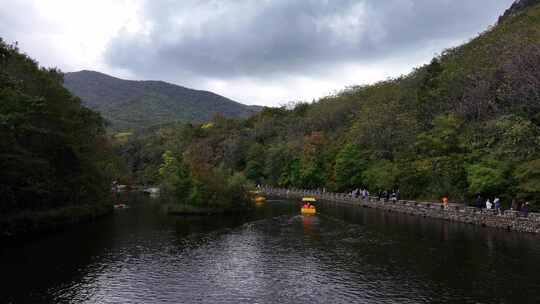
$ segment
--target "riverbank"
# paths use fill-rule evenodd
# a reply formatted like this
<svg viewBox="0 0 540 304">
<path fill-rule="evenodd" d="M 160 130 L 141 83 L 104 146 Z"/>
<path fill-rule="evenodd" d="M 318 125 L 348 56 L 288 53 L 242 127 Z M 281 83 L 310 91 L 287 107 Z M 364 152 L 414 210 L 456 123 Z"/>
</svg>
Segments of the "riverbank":
<svg viewBox="0 0 540 304">
<path fill-rule="evenodd" d="M 361 198 L 354 198 L 348 194 L 342 193 L 321 192 L 317 191 L 298 189 L 284 189 L 268 187 L 264 187 L 260 189 L 266 195 L 292 199 L 299 199 L 305 196 L 312 196 L 319 200 L 336 204 L 345 204 L 368 208 L 379 209 L 390 212 L 396 212 L 419 216 L 471 224 L 481 226 L 490 227 L 514 231 L 532 233 L 540 235 L 540 213 L 530 213 L 525 217 L 516 211 L 506 210 L 499 214 L 494 210 L 488 210 L 457 204 L 451 204 L 446 208 L 440 203 L 400 200 L 395 202 L 389 201 L 379 200 L 375 197 L 370 197 L 365 200 Z"/>
<path fill-rule="evenodd" d="M 72 225 L 89 222 L 113 212 L 113 208 L 112 204 L 101 203 L 103 204 L 91 205 L 69 206 L 55 209 L 39 211 L 25 211 L 15 214 L 4 216 L 0 216 L 0 239 L 11 240 L 15 240 L 34 237 L 62 230 Z"/>
</svg>

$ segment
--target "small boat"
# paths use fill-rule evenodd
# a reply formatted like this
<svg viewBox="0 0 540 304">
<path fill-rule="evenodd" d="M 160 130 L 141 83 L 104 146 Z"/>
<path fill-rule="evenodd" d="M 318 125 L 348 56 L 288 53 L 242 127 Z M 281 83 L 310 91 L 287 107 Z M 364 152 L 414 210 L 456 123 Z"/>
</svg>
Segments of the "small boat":
<svg viewBox="0 0 540 304">
<path fill-rule="evenodd" d="M 121 203 L 117 204 L 115 204 L 114 207 L 116 209 L 128 209 L 129 207 L 128 205 Z"/>
<path fill-rule="evenodd" d="M 251 198 L 254 202 L 260 204 L 258 203 L 263 203 L 266 201 L 266 197 L 262 194 L 262 192 L 258 190 L 254 190 L 249 192 L 251 196 Z"/>
<path fill-rule="evenodd" d="M 154 187 L 148 187 L 143 190 L 143 193 L 150 195 L 159 195 L 160 191 L 160 188 Z"/>
<path fill-rule="evenodd" d="M 302 200 L 303 206 L 302 204 L 301 210 L 301 214 L 307 215 L 311 215 L 316 214 L 316 209 L 314 204 L 316 201 L 316 199 L 312 197 L 304 197 Z"/>
</svg>

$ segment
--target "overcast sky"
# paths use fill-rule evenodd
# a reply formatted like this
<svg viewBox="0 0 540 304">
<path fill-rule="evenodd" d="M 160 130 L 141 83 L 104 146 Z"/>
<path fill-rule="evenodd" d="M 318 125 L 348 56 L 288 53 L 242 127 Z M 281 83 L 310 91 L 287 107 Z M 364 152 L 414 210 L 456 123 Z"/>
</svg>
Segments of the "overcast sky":
<svg viewBox="0 0 540 304">
<path fill-rule="evenodd" d="M 446 48 L 459 45 L 487 29 L 514 0 L 228 0 L 0 0 L 0 37 L 9 42 L 18 41 L 20 48 L 45 66 L 56 66 L 67 72 L 84 69 L 101 71 L 121 78 L 162 80 L 197 89 L 209 90 L 247 104 L 278 105 L 297 100 L 307 101 L 330 94 L 351 85 L 370 83 L 410 72 L 413 68 L 426 62 Z"/>
</svg>

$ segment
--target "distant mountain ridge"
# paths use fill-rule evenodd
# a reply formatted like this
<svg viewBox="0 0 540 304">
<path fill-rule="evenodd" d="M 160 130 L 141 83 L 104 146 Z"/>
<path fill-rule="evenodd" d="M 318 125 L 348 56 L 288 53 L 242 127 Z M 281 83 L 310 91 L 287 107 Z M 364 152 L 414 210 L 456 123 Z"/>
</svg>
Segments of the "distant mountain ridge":
<svg viewBox="0 0 540 304">
<path fill-rule="evenodd" d="M 113 130 L 135 130 L 161 124 L 179 121 L 190 122 L 201 122 L 208 121 L 214 115 L 218 113 L 230 118 L 243 118 L 248 117 L 260 110 L 260 107 L 245 105 L 211 92 L 192 89 L 160 81 L 136 81 L 119 79 L 99 72 L 84 70 L 78 72 L 66 73 L 64 77 L 64 86 L 75 95 L 79 96 L 82 100 L 84 105 L 101 113 L 107 120 Z"/>
</svg>

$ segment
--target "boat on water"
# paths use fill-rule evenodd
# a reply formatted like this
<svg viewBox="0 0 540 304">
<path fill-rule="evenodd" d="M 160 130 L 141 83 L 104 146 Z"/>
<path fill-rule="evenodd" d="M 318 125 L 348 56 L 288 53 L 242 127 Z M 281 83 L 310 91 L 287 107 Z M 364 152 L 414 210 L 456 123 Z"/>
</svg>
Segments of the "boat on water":
<svg viewBox="0 0 540 304">
<path fill-rule="evenodd" d="M 116 209 L 128 209 L 129 207 L 128 205 L 123 203 L 118 203 L 120 204 L 115 204 L 113 207 Z"/>
<path fill-rule="evenodd" d="M 266 201 L 266 197 L 264 195 L 263 196 L 261 191 L 250 191 L 251 196 L 253 201 L 258 204 L 264 203 Z"/>
<path fill-rule="evenodd" d="M 316 214 L 316 208 L 314 204 L 316 203 L 316 199 L 312 197 L 304 197 L 302 200 L 301 214 L 306 215 L 312 215 Z"/>
<path fill-rule="evenodd" d="M 143 193 L 150 196 L 152 198 L 156 198 L 160 196 L 160 188 L 154 187 L 148 187 L 143 189 Z"/>
</svg>

